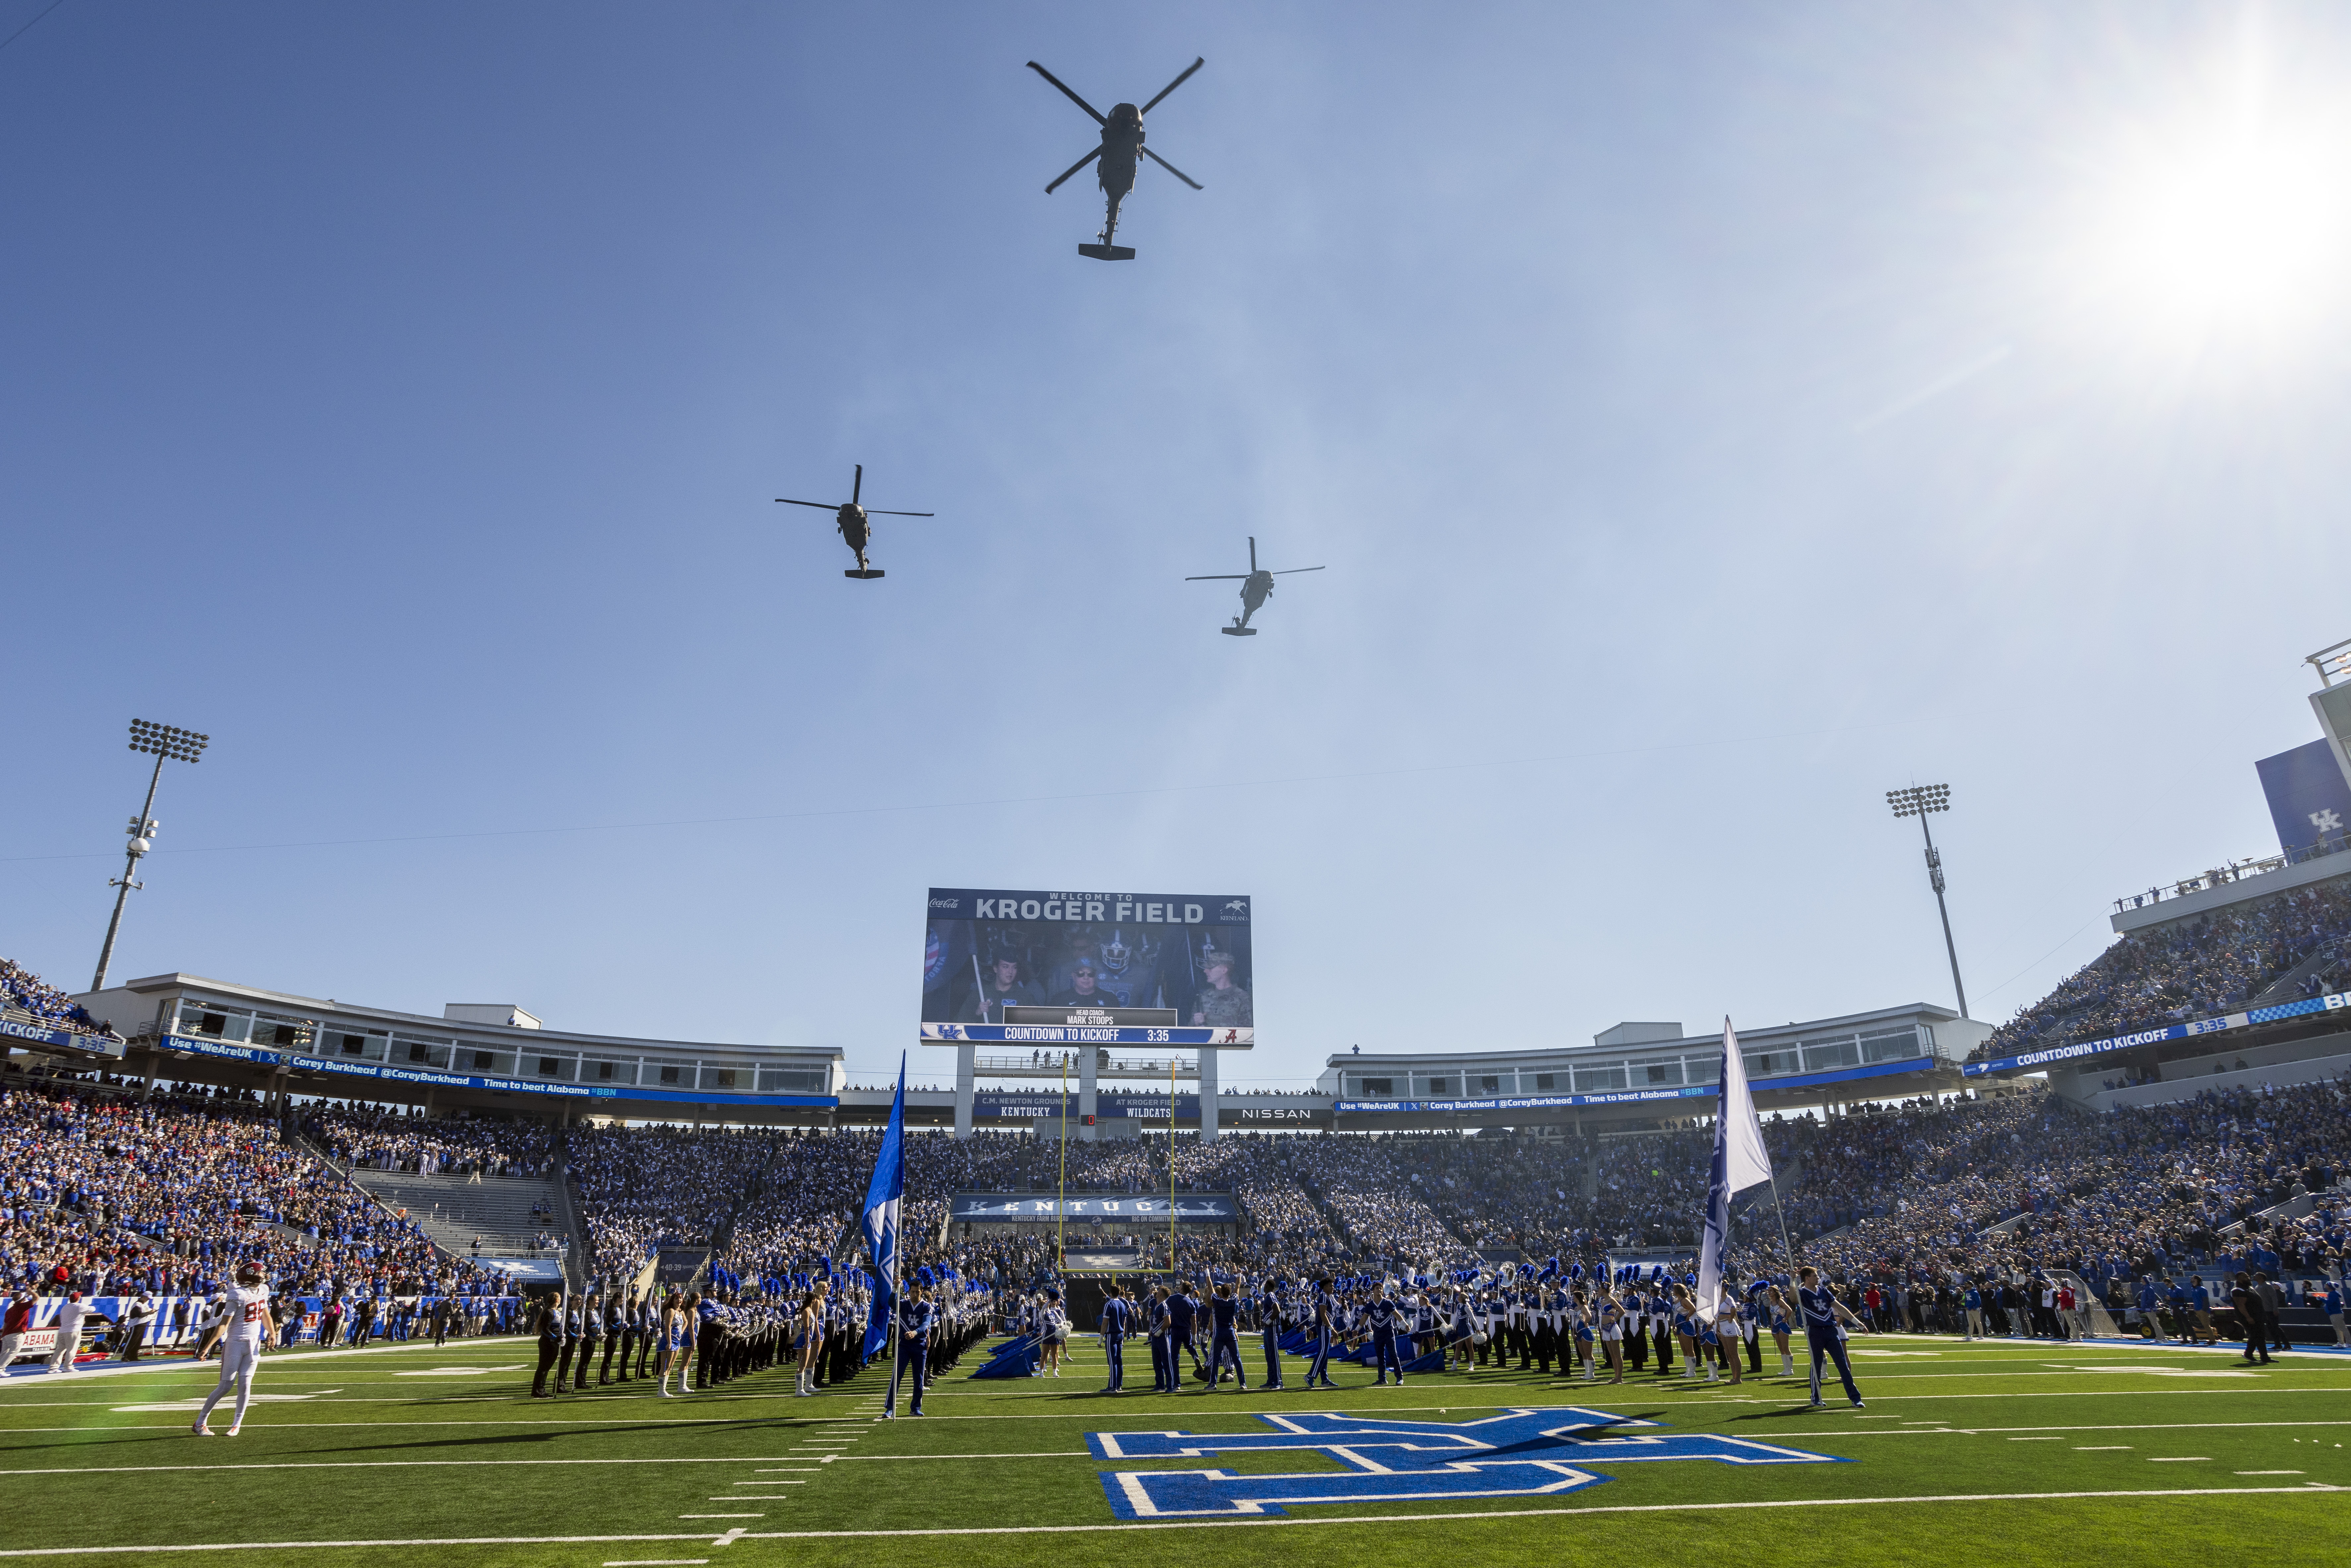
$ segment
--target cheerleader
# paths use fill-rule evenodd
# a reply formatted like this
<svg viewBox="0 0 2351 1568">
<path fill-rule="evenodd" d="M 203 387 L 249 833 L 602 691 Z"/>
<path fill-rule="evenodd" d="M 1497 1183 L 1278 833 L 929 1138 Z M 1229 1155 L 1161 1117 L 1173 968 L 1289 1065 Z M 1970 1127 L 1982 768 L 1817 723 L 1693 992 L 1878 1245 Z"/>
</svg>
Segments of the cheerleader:
<svg viewBox="0 0 2351 1568">
<path fill-rule="evenodd" d="M 1673 1333 L 1679 1343 L 1685 1364 L 1688 1369 L 1688 1375 L 1695 1376 L 1702 1364 L 1698 1346 L 1698 1325 L 1695 1301 L 1686 1285 L 1675 1284 L 1672 1288 Z"/>
<path fill-rule="evenodd" d="M 1572 1316 L 1573 1343 L 1583 1371 L 1583 1382 L 1595 1383 L 1595 1316 L 1590 1299 L 1581 1285 L 1571 1297 L 1570 1312 Z"/>
<path fill-rule="evenodd" d="M 1763 1309 L 1769 1315 L 1770 1326 L 1779 1354 L 1782 1377 L 1794 1377 L 1791 1343 L 1792 1309 L 1780 1284 L 1766 1285 L 1767 1295 Z"/>
<path fill-rule="evenodd" d="M 1710 1328 L 1717 1360 L 1727 1374 L 1729 1382 L 1736 1387 L 1743 1379 L 1740 1345 L 1742 1331 L 1742 1307 L 1727 1284 L 1718 1285 L 1716 1310 Z M 1715 1375 L 1709 1368 L 1709 1381 Z"/>
<path fill-rule="evenodd" d="M 686 1373 L 688 1337 L 688 1311 L 698 1298 L 689 1296 L 683 1303 L 674 1293 L 666 1299 L 661 1316 L 656 1363 L 658 1396 L 673 1397 L 668 1380 L 673 1370 L 677 1371 L 681 1393 L 687 1388 Z"/>
<path fill-rule="evenodd" d="M 1063 1353 L 1069 1332 L 1068 1314 L 1062 1306 L 1058 1290 L 1048 1288 L 1036 1315 L 1047 1375 L 1059 1378 Z"/>
<path fill-rule="evenodd" d="M 1604 1286 L 1599 1296 L 1599 1340 L 1612 1371 L 1611 1385 L 1621 1385 L 1625 1380 L 1624 1334 L 1625 1318 L 1623 1308 L 1612 1289 Z"/>
</svg>

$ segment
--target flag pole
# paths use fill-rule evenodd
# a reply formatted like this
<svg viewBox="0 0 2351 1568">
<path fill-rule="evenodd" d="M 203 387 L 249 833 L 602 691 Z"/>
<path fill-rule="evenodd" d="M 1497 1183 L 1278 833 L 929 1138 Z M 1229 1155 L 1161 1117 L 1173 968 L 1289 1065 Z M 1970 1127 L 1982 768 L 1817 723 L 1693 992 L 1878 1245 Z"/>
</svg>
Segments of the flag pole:
<svg viewBox="0 0 2351 1568">
<path fill-rule="evenodd" d="M 1066 1274 L 1065 1225 L 1066 1221 L 1066 1179 L 1068 1129 L 1068 1054 L 1065 1051 L 1062 1054 L 1060 1092 L 1060 1120 L 1061 1133 L 1057 1195 L 1056 1247 L 1056 1277 Z"/>
</svg>

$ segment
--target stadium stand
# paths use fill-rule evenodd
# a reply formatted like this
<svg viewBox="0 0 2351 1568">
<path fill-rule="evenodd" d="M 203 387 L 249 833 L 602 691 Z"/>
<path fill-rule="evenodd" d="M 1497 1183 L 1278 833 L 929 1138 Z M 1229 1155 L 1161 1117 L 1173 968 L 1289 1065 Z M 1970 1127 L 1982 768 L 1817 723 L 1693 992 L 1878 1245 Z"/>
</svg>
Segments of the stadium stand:
<svg viewBox="0 0 2351 1568">
<path fill-rule="evenodd" d="M 72 1032 L 111 1038 L 114 1032 L 61 991 L 45 982 L 12 960 L 0 957 L 0 1011 L 16 1015 L 24 1020 L 48 1025 Z"/>
<path fill-rule="evenodd" d="M 398 1217 L 290 1139 L 253 1102 L 165 1092 L 142 1100 L 123 1089 L 11 1074 L 0 1094 L 0 1176 L 8 1198 L 0 1233 L 0 1276 L 99 1295 L 126 1280 L 163 1294 L 218 1289 L 239 1261 L 250 1258 L 298 1294 L 449 1291 L 490 1282 L 471 1262 L 436 1251 L 419 1227 Z"/>
<path fill-rule="evenodd" d="M 2102 1039 L 2157 1024 L 2207 1017 L 2255 1002 L 2288 999 L 2268 994 L 2283 987 L 2292 998 L 2316 994 L 2351 974 L 2351 883 L 2339 881 L 2271 895 L 2171 925 L 2125 935 L 2088 965 L 1997 1030 L 1970 1057 L 1986 1060 Z"/>
</svg>

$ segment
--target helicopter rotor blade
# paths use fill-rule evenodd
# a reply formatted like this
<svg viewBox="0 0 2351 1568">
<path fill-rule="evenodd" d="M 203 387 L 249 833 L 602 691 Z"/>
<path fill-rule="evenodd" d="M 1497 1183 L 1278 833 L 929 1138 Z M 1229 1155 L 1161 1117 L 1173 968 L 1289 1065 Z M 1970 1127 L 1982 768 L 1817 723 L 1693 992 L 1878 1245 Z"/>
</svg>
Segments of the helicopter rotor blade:
<svg viewBox="0 0 2351 1568">
<path fill-rule="evenodd" d="M 834 511 L 839 510 L 840 503 L 819 503 L 778 497 L 774 499 L 779 504 L 792 504 Z"/>
<path fill-rule="evenodd" d="M 1100 156 L 1102 149 L 1098 146 L 1059 176 L 1046 187 L 1045 193 L 1050 194 L 1061 184 Z"/>
<path fill-rule="evenodd" d="M 1268 575 L 1286 575 L 1302 572 L 1327 570 L 1323 565 L 1311 568 L 1301 569 L 1287 569 L 1270 573 Z"/>
<path fill-rule="evenodd" d="M 1210 574 L 1203 576 L 1187 577 L 1183 580 L 1246 580 L 1250 574 Z"/>
<path fill-rule="evenodd" d="M 1251 573 L 1254 574 L 1258 570 L 1255 549 L 1255 541 L 1252 535 L 1249 539 L 1249 555 L 1251 565 Z"/>
<path fill-rule="evenodd" d="M 1139 113 L 1145 115 L 1204 65 L 1203 57 L 1198 57 L 1155 97 L 1143 106 Z"/>
<path fill-rule="evenodd" d="M 935 517 L 935 513 L 925 512 L 896 511 L 873 508 L 866 508 L 868 515 L 883 515 L 925 517 Z"/>
<path fill-rule="evenodd" d="M 862 464 L 856 465 L 852 494 L 852 505 L 857 505 L 862 493 Z"/>
<path fill-rule="evenodd" d="M 1144 154 L 1188 186 L 1196 190 L 1203 190 L 1204 186 L 1192 179 L 1146 146 L 1141 149 Z"/>
<path fill-rule="evenodd" d="M 1107 124 L 1105 117 L 1040 64 L 1032 60 L 1027 63 L 1028 68 L 1034 70 L 1084 110 L 1099 124 Z"/>
</svg>

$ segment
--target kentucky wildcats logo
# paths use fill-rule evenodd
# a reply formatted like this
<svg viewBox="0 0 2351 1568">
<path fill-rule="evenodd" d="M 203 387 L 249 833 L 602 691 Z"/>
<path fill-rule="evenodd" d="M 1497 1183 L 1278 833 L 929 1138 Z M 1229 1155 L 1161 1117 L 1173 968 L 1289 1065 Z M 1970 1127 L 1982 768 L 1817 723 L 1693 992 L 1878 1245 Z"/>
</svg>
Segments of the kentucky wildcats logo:
<svg viewBox="0 0 2351 1568">
<path fill-rule="evenodd" d="M 1348 1471 L 1273 1474 L 1218 1470 L 1116 1470 L 1101 1477 L 1111 1505 L 1121 1519 L 1282 1514 L 1287 1505 L 1545 1496 L 1582 1490 L 1608 1479 L 1583 1467 L 1662 1460 L 1705 1459 L 1737 1465 L 1850 1462 L 1839 1458 L 1729 1436 L 1600 1435 L 1658 1424 L 1581 1407 L 1520 1407 L 1461 1424 L 1384 1420 L 1332 1414 L 1261 1415 L 1270 1431 L 1235 1434 L 1089 1433 L 1093 1455 L 1111 1459 L 1189 1458 L 1240 1452 L 1318 1451 L 1348 1467 Z"/>
</svg>

